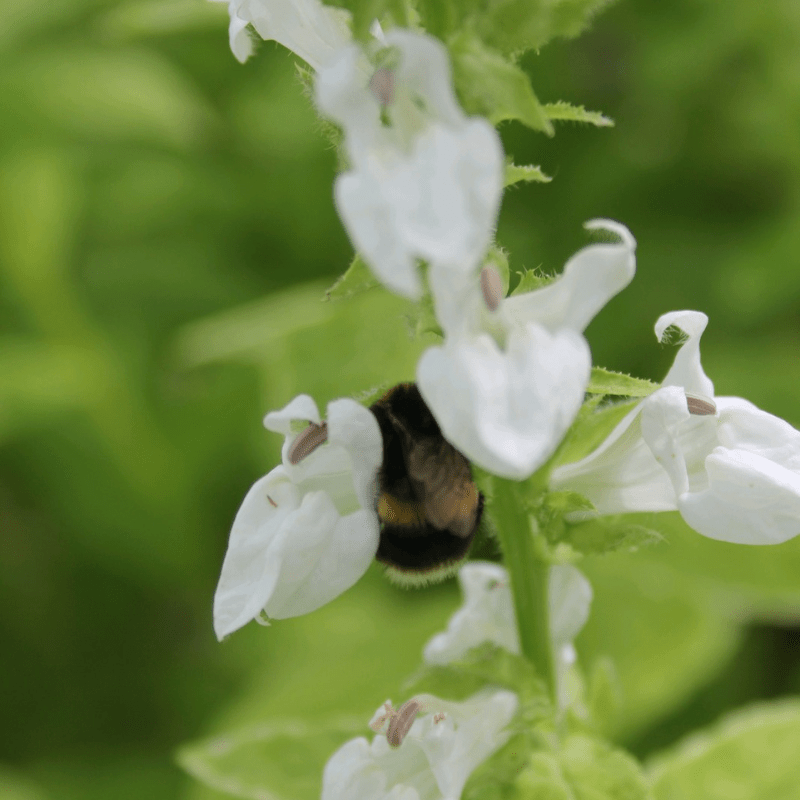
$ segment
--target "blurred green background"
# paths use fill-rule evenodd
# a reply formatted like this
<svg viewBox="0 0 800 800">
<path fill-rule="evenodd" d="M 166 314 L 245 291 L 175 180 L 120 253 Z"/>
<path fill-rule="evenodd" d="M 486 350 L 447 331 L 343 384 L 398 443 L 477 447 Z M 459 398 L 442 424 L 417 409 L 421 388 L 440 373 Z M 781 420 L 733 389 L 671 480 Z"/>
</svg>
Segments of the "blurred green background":
<svg viewBox="0 0 800 800">
<path fill-rule="evenodd" d="M 347 266 L 352 252 L 331 202 L 334 160 L 295 74 L 292 55 L 269 42 L 243 67 L 228 50 L 226 7 L 194 0 L 108 3 L 103 0 L 53 0 L 39 5 L 3 0 L 0 10 L 0 635 L 0 800 L 224 798 L 180 772 L 173 753 L 183 742 L 276 715 L 313 716 L 334 710 L 369 715 L 418 663 L 420 647 L 459 602 L 453 583 L 416 594 L 397 591 L 374 568 L 356 588 L 315 614 L 263 630 L 254 624 L 220 645 L 211 629 L 211 602 L 233 515 L 249 485 L 276 462 L 280 441 L 261 427 L 262 415 L 304 390 L 321 402 L 412 377 L 418 346 L 408 341 L 402 303 L 375 292 L 350 303 L 321 304 L 322 291 Z M 523 60 L 541 100 L 581 103 L 616 119 L 615 130 L 564 125 L 551 140 L 511 123 L 501 133 L 516 162 L 541 164 L 554 182 L 511 189 L 504 200 L 497 240 L 510 250 L 512 269 L 539 266 L 552 273 L 585 241 L 580 225 L 594 215 L 627 223 L 639 242 L 637 278 L 587 330 L 597 364 L 660 380 L 674 352 L 657 344 L 651 328 L 661 312 L 700 308 L 712 319 L 703 341 L 704 363 L 720 394 L 742 395 L 799 427 L 800 337 L 800 6 L 790 0 L 757 3 L 683 0 L 663 5 L 627 0 L 610 8 L 580 40 L 556 42 Z M 604 654 L 613 658 L 624 694 L 609 733 L 642 757 L 747 700 L 799 692 L 800 542 L 759 551 L 706 541 L 671 520 L 666 544 L 636 555 L 614 556 L 586 565 L 597 591 L 592 619 L 577 645 L 588 667 Z"/>
</svg>

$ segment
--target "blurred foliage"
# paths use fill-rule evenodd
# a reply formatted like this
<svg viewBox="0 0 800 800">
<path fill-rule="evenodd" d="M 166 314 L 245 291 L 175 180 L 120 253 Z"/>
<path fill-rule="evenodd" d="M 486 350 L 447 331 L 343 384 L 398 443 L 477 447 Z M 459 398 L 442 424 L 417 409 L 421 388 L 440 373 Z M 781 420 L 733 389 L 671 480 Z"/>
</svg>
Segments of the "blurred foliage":
<svg viewBox="0 0 800 800">
<path fill-rule="evenodd" d="M 59 0 L 37 5 L 4 0 L 0 30 L 0 401 L 0 685 L 0 800 L 210 799 L 227 796 L 193 783 L 172 762 L 179 743 L 278 716 L 369 715 L 418 663 L 420 647 L 459 602 L 453 584 L 410 594 L 388 585 L 375 567 L 355 589 L 317 613 L 263 630 L 254 625 L 220 645 L 213 638 L 209 609 L 232 517 L 249 484 L 277 460 L 280 441 L 260 427 L 262 414 L 305 390 L 321 402 L 410 378 L 421 343 L 409 344 L 405 304 L 376 290 L 324 305 L 320 298 L 353 258 L 332 203 L 333 158 L 296 76 L 292 56 L 271 42 L 243 67 L 228 52 L 226 8 L 198 0 Z M 587 331 L 599 365 L 659 381 L 674 352 L 657 344 L 651 328 L 661 312 L 698 307 L 712 318 L 703 342 L 704 363 L 720 394 L 742 395 L 796 425 L 800 304 L 800 49 L 800 10 L 792 0 L 650 3 L 626 0 L 609 10 L 577 41 L 558 40 L 521 59 L 544 110 L 561 101 L 601 110 L 617 123 L 611 131 L 559 122 L 553 139 L 510 121 L 501 128 L 508 153 L 517 164 L 536 164 L 553 182 L 521 182 L 508 191 L 497 239 L 508 250 L 513 283 L 525 267 L 554 273 L 583 242 L 581 224 L 595 215 L 624 220 L 639 241 L 639 275 Z M 589 562 L 596 600 L 578 649 L 588 665 L 614 663 L 622 701 L 608 732 L 639 755 L 647 755 L 742 703 L 799 692 L 800 540 L 772 548 L 742 548 L 702 539 L 671 519 L 664 544 Z M 657 797 L 671 797 L 704 769 L 702 753 L 663 762 Z M 764 713 L 762 751 L 770 754 L 784 724 L 797 739 L 796 708 L 790 721 Z M 733 737 L 724 744 L 737 759 L 743 745 Z M 321 685 L 319 663 L 330 667 Z"/>
</svg>

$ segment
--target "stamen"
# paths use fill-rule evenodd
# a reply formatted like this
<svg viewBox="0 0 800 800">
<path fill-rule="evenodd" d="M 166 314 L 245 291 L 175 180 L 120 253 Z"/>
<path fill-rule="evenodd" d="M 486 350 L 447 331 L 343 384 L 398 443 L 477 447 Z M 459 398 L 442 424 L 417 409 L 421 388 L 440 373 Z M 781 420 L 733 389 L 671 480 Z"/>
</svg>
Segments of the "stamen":
<svg viewBox="0 0 800 800">
<path fill-rule="evenodd" d="M 443 712 L 439 712 L 434 715 L 433 720 L 433 724 L 437 724 L 442 721 L 446 718 L 446 714 Z"/>
<path fill-rule="evenodd" d="M 717 407 L 711 398 L 693 394 L 686 392 L 686 399 L 688 410 L 691 415 L 703 416 L 714 415 L 717 411 Z"/>
<path fill-rule="evenodd" d="M 267 499 L 270 504 L 273 508 L 277 508 L 278 506 L 276 502 L 268 495 L 267 494 Z"/>
<path fill-rule="evenodd" d="M 389 724 L 387 731 L 387 740 L 389 745 L 394 748 L 399 747 L 411 728 L 413 723 L 421 709 L 421 705 L 419 701 L 414 698 L 405 702 L 396 712 L 391 718 Z"/>
<path fill-rule="evenodd" d="M 377 716 L 374 720 L 369 723 L 370 728 L 377 733 L 381 732 L 386 722 L 392 718 L 397 713 L 390 701 L 384 702 L 383 709 L 384 713 Z"/>
<path fill-rule="evenodd" d="M 490 266 L 484 266 L 480 275 L 480 281 L 481 289 L 485 304 L 490 311 L 495 311 L 499 306 L 504 296 L 501 276 L 497 270 Z"/>
<path fill-rule="evenodd" d="M 380 68 L 375 71 L 370 81 L 369 86 L 371 91 L 384 109 L 392 103 L 394 94 L 394 72 L 387 68 Z"/>
<path fill-rule="evenodd" d="M 327 441 L 328 436 L 327 431 L 327 423 L 324 421 L 319 425 L 312 423 L 297 436 L 289 450 L 287 457 L 290 464 L 295 465 L 305 458 L 318 447 Z"/>
</svg>

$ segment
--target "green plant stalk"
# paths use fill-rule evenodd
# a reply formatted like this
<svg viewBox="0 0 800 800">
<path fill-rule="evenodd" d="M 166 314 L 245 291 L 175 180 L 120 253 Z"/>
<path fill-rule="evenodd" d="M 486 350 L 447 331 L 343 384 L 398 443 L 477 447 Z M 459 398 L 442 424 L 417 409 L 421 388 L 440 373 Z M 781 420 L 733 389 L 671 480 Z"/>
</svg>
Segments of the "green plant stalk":
<svg viewBox="0 0 800 800">
<path fill-rule="evenodd" d="M 496 478 L 494 482 L 494 496 L 492 502 L 492 511 L 510 579 L 522 654 L 531 662 L 546 685 L 552 700 L 556 698 L 556 682 L 551 641 L 548 587 L 549 577 L 549 563 L 537 552 L 535 537 L 538 527 L 535 517 L 527 510 L 531 487 L 529 482 L 521 483 Z"/>
</svg>

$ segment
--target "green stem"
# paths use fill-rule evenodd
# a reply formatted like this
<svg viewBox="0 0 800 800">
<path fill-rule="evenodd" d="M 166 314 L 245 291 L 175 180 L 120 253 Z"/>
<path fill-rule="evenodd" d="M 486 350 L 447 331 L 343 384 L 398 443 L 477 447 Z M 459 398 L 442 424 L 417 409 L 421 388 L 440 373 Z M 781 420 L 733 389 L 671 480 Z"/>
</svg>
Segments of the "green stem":
<svg viewBox="0 0 800 800">
<path fill-rule="evenodd" d="M 509 572 L 522 653 L 534 666 L 538 674 L 545 682 L 551 697 L 555 698 L 555 675 L 550 632 L 548 591 L 549 565 L 537 552 L 534 537 L 537 532 L 536 519 L 528 512 L 526 500 L 530 497 L 530 485 L 495 478 L 492 510 L 504 556 L 506 568 Z"/>
</svg>

